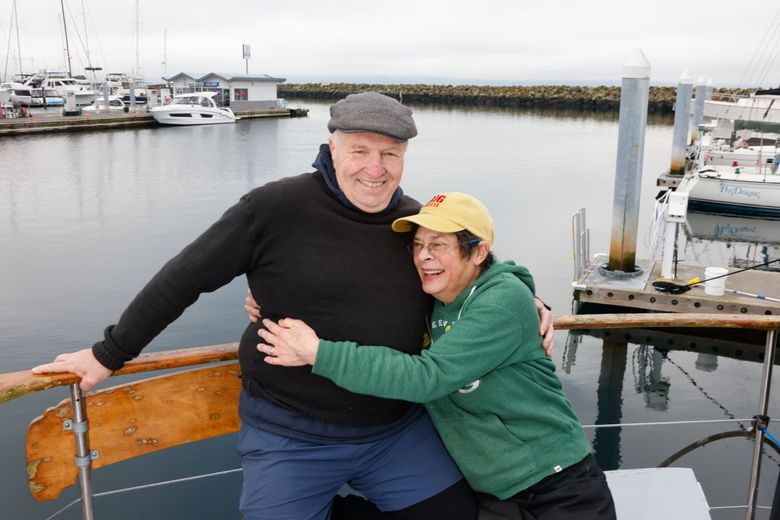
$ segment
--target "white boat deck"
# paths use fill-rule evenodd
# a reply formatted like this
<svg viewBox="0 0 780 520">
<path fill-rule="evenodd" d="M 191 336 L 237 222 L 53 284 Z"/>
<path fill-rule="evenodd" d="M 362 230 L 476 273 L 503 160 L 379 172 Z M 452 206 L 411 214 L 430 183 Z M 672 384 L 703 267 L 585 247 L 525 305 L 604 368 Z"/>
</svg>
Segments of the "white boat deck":
<svg viewBox="0 0 780 520">
<path fill-rule="evenodd" d="M 615 503 L 618 520 L 711 520 L 709 506 L 700 484 L 697 480 L 691 468 L 652 468 L 609 471 L 605 472 Z"/>
</svg>

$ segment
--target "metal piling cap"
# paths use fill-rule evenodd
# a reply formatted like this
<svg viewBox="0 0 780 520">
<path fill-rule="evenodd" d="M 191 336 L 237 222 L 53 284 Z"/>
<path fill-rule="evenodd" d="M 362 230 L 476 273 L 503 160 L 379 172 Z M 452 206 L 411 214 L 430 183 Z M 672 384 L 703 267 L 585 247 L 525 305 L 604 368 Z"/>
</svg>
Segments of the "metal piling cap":
<svg viewBox="0 0 780 520">
<path fill-rule="evenodd" d="M 649 79 L 651 68 L 650 64 L 642 50 L 637 47 L 631 54 L 624 65 L 622 76 L 623 78 L 638 79 Z"/>
<path fill-rule="evenodd" d="M 680 76 L 678 80 L 678 84 L 683 85 L 691 85 L 693 82 L 692 78 L 688 69 L 684 69 Z"/>
</svg>

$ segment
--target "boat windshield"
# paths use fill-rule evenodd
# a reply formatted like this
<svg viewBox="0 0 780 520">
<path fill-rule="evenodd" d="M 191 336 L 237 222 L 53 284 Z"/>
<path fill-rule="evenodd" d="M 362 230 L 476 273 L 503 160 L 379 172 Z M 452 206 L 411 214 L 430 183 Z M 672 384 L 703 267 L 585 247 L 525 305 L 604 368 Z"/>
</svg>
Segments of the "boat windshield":
<svg viewBox="0 0 780 520">
<path fill-rule="evenodd" d="M 173 105 L 200 105 L 200 100 L 198 96 L 187 96 L 185 97 L 175 97 L 171 103 Z"/>
</svg>

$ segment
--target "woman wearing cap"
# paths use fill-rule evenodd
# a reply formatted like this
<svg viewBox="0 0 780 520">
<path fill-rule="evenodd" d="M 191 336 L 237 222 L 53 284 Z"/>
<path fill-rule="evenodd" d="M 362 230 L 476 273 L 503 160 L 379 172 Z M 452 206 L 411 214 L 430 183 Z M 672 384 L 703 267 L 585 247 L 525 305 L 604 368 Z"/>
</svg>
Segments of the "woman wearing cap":
<svg viewBox="0 0 780 520">
<path fill-rule="evenodd" d="M 548 520 L 616 518 L 613 503 L 603 472 L 598 468 L 578 419 L 563 392 L 553 364 L 540 347 L 539 320 L 534 299 L 534 282 L 526 269 L 511 262 L 496 262 L 490 249 L 493 239 L 493 222 L 485 206 L 475 198 L 461 193 L 443 193 L 432 198 L 418 214 L 396 220 L 391 227 L 398 232 L 416 231 L 410 249 L 425 292 L 437 298 L 430 321 L 430 344 L 418 356 L 379 346 L 361 346 L 353 342 L 320 340 L 314 331 L 300 320 L 263 321 L 268 329 L 258 332 L 265 342 L 258 345 L 267 363 L 286 366 L 313 365 L 313 371 L 354 392 L 424 403 L 446 447 L 475 491 L 479 492 L 483 509 L 480 518 L 514 518 Z"/>
</svg>

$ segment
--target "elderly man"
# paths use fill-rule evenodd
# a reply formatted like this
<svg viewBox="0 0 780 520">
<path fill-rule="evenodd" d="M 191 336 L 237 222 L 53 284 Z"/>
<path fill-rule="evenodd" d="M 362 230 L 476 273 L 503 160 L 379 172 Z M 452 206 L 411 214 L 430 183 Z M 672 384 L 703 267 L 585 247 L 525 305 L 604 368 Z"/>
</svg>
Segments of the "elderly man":
<svg viewBox="0 0 780 520">
<path fill-rule="evenodd" d="M 58 356 L 54 362 L 34 368 L 34 372 L 73 372 L 80 376 L 83 390 L 93 387 L 135 356 L 204 292 L 215 290 L 243 274 L 268 319 L 291 316 L 306 320 L 325 337 L 391 346 L 406 353 L 420 352 L 430 300 L 423 294 L 405 247 L 407 238 L 390 230 L 394 219 L 418 212 L 419 204 L 399 189 L 407 143 L 417 132 L 410 110 L 393 99 L 376 93 L 351 94 L 331 107 L 330 136 L 313 165 L 317 171 L 271 182 L 246 194 L 213 225 L 163 267 L 129 305 L 116 324 L 105 329 L 104 338 L 90 349 Z M 334 495 L 345 482 L 369 498 L 389 518 L 470 520 L 477 516 L 473 497 L 421 407 L 405 402 L 354 394 L 311 372 L 310 367 L 286 368 L 268 365 L 256 347 L 258 323 L 250 323 L 240 340 L 239 358 L 244 386 L 239 405 L 240 424 L 239 447 L 244 473 L 240 510 L 247 519 L 328 519 Z"/>
</svg>

